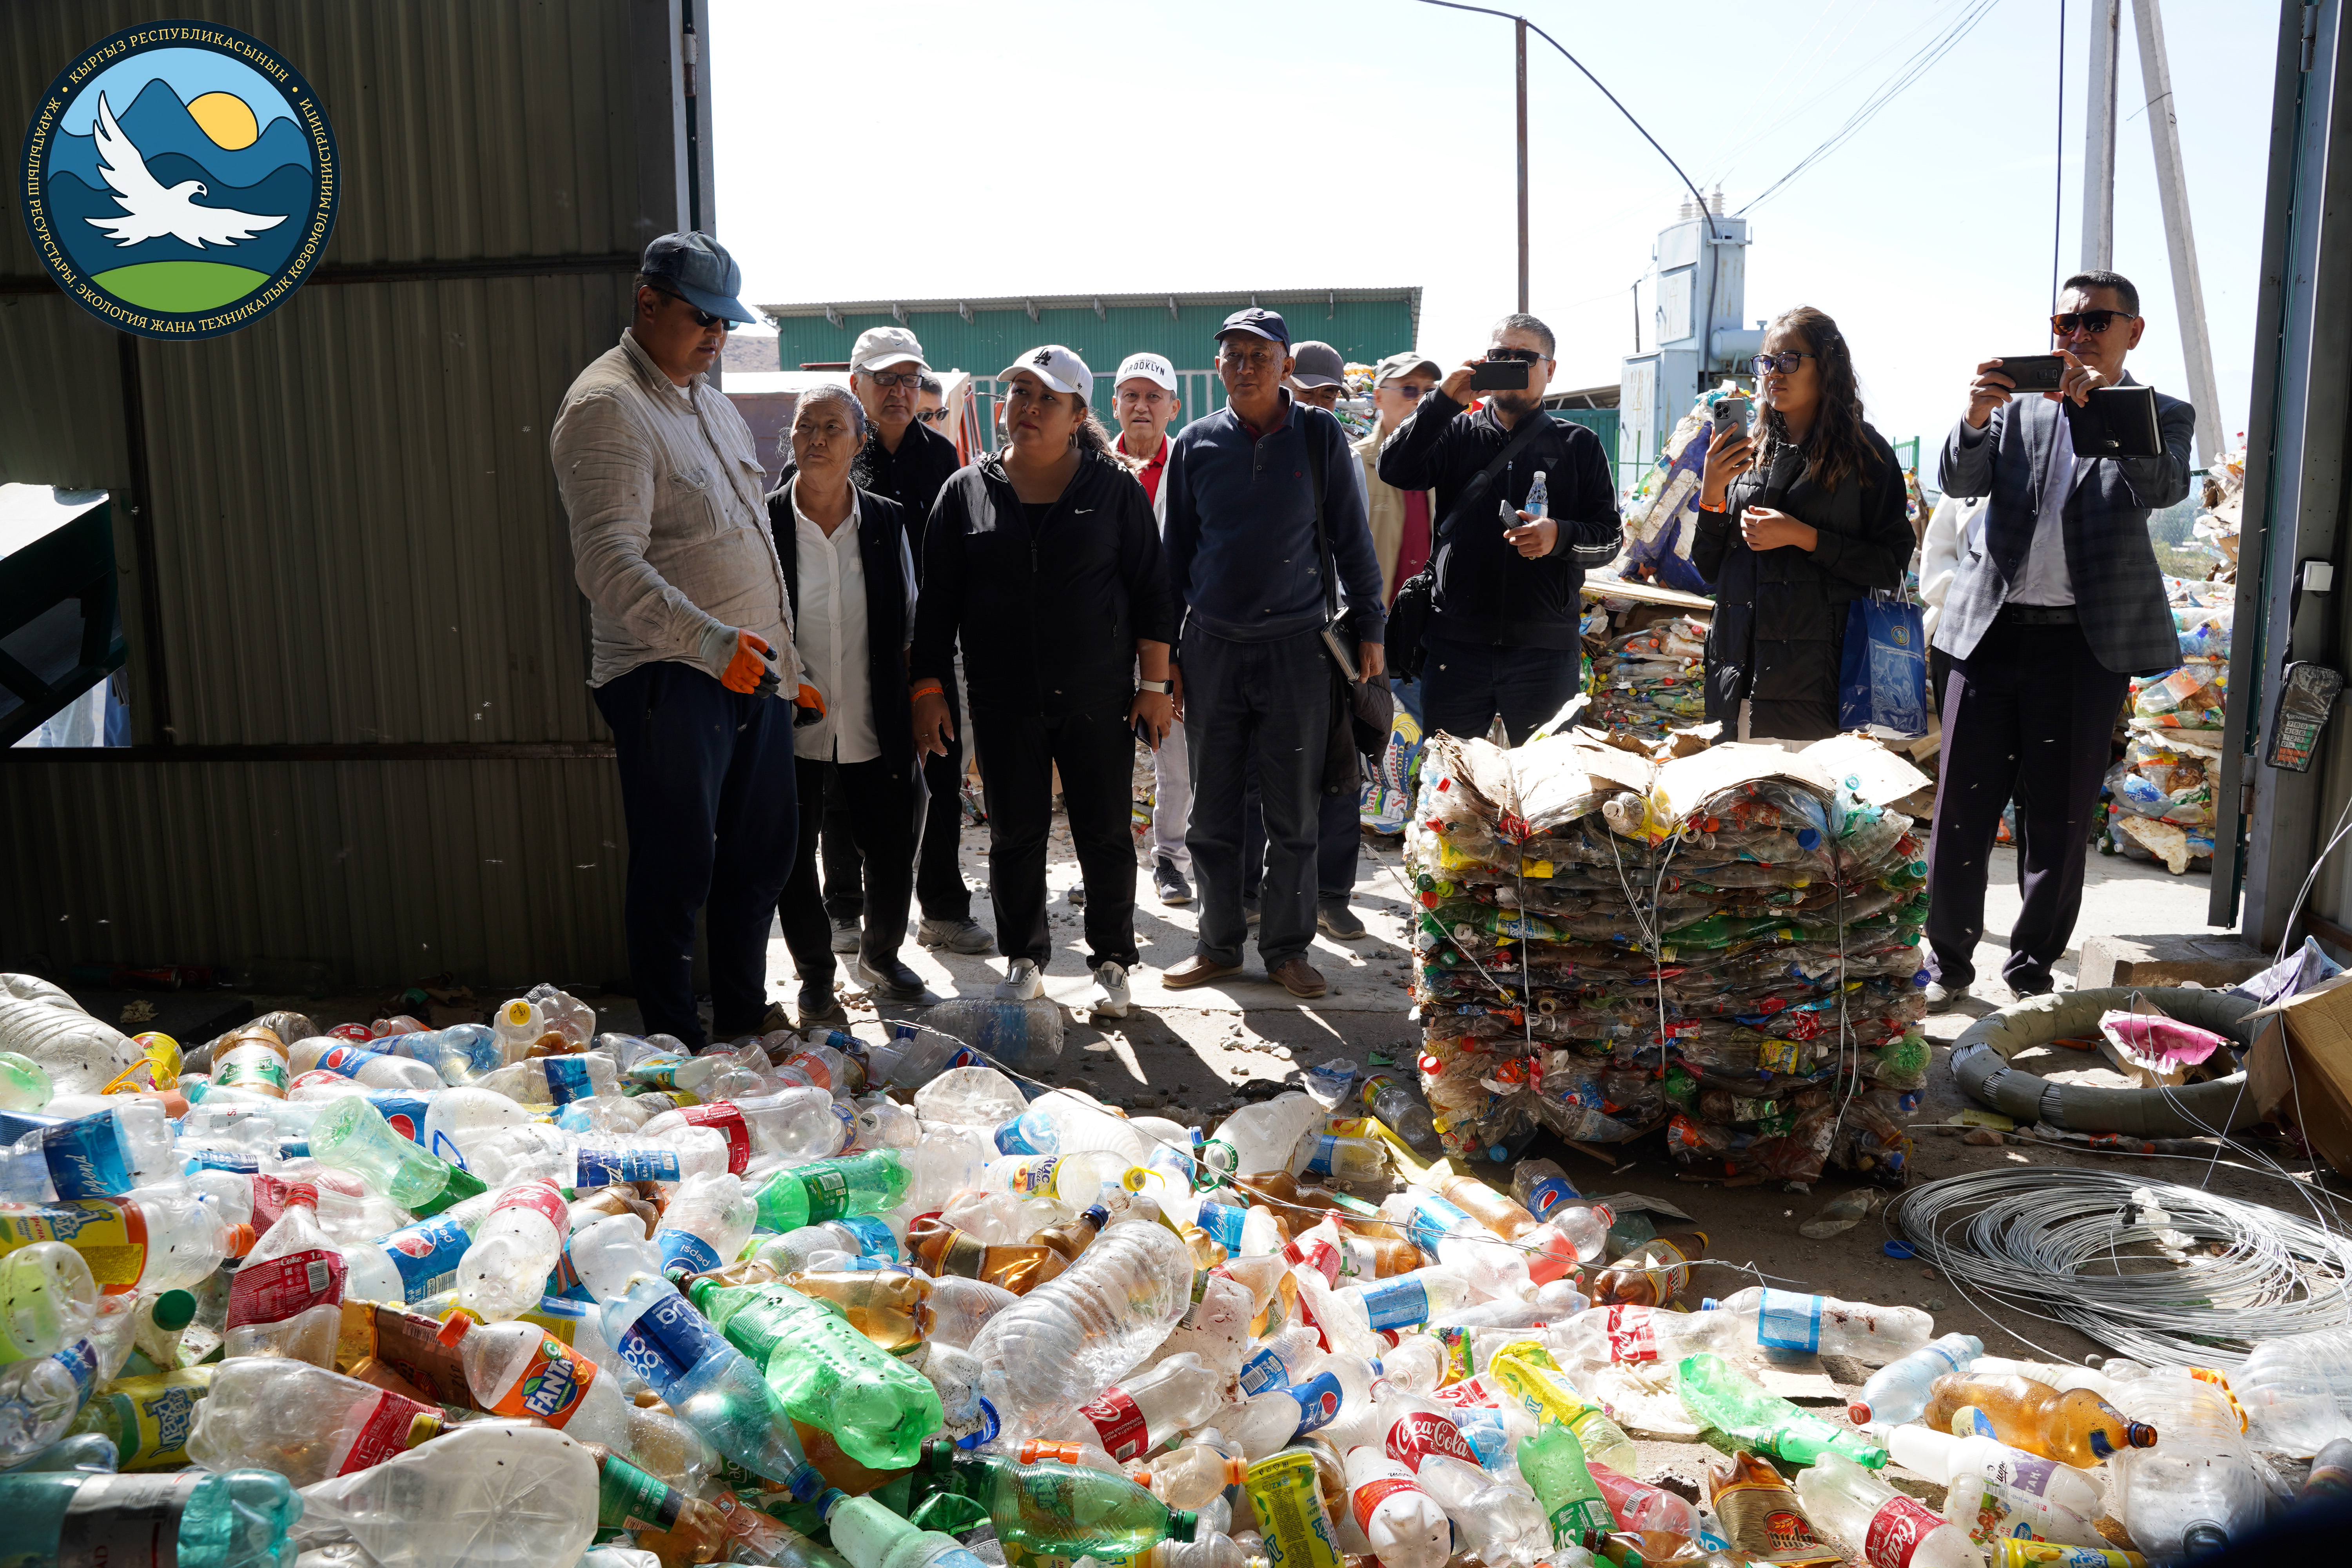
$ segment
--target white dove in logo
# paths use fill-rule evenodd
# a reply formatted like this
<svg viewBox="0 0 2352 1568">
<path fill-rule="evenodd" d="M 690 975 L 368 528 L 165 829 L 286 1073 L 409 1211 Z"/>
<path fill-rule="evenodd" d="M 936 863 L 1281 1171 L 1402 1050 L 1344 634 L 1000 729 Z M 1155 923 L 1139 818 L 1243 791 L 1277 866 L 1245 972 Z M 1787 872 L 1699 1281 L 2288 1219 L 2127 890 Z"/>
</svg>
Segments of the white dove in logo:
<svg viewBox="0 0 2352 1568">
<path fill-rule="evenodd" d="M 103 176 L 126 216 L 119 218 L 87 218 L 87 222 L 107 233 L 120 247 L 169 235 L 194 247 L 231 246 L 285 221 L 285 215 L 267 216 L 196 205 L 194 198 L 210 194 L 203 182 L 190 179 L 166 190 L 149 171 L 138 149 L 121 130 L 101 90 L 95 137 Z"/>
</svg>

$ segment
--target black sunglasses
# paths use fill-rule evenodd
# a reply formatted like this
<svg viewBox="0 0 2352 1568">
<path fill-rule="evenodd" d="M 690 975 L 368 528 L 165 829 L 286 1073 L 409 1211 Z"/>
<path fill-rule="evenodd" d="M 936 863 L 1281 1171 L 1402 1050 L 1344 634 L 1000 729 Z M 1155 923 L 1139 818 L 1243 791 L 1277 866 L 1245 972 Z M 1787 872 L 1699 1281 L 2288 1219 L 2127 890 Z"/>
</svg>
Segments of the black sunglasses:
<svg viewBox="0 0 2352 1568">
<path fill-rule="evenodd" d="M 2061 337 L 2073 336 L 2078 330 L 2095 334 L 2105 333 L 2117 319 L 2129 320 L 2137 319 L 2132 312 L 2118 310 L 2100 309 L 2074 312 L 2063 312 L 2052 315 L 2051 321 L 2053 335 Z"/>
<path fill-rule="evenodd" d="M 1540 363 L 1545 357 L 1541 352 L 1529 349 L 1497 347 L 1491 347 L 1485 356 L 1488 362 L 1513 362 L 1531 364 Z"/>
<path fill-rule="evenodd" d="M 1776 370 L 1783 374 L 1794 374 L 1805 359 L 1820 357 L 1801 351 L 1783 351 L 1777 354 L 1758 354 L 1749 361 L 1751 374 L 1760 376 Z"/>
<path fill-rule="evenodd" d="M 723 331 L 732 326 L 730 319 L 705 311 L 696 307 L 683 296 L 670 289 L 649 284 L 656 291 L 688 306 L 698 325 L 706 330 L 716 327 Z"/>
</svg>

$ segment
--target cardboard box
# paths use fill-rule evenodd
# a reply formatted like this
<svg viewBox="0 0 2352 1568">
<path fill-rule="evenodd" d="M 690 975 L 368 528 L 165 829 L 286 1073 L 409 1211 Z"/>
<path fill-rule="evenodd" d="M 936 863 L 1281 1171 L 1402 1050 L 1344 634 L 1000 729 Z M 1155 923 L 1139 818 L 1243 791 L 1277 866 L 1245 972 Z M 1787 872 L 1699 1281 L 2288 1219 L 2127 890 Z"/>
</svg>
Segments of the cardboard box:
<svg viewBox="0 0 2352 1568">
<path fill-rule="evenodd" d="M 2339 1173 L 2352 1173 L 2352 972 L 2347 972 L 2295 996 L 2248 1015 L 2249 1021 L 2267 1020 L 2247 1057 L 2249 1088 L 2264 1120 L 2298 1128 L 2309 1148 Z"/>
</svg>

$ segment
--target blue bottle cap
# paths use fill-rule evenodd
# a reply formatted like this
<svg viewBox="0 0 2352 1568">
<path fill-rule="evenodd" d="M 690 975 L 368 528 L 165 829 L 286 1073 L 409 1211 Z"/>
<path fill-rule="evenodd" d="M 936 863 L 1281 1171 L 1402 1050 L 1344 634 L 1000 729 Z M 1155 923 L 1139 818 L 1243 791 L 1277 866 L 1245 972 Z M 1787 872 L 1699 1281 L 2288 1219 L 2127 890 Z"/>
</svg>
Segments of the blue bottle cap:
<svg viewBox="0 0 2352 1568">
<path fill-rule="evenodd" d="M 1906 1241 L 1899 1239 L 1891 1239 L 1884 1244 L 1882 1250 L 1888 1257 L 1899 1259 L 1909 1259 L 1916 1257 L 1915 1248 Z"/>
</svg>

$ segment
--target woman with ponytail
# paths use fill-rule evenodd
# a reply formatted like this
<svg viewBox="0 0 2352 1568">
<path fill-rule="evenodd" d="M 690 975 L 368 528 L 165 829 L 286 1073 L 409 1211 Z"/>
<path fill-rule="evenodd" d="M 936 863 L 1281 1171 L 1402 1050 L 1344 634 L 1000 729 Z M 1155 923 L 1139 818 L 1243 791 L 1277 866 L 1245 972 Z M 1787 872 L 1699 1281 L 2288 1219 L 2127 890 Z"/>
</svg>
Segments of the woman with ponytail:
<svg viewBox="0 0 2352 1568">
<path fill-rule="evenodd" d="M 1760 414 L 1753 429 L 1726 428 L 1713 437 L 1704 471 L 1692 562 L 1716 587 L 1717 605 L 1706 653 L 1706 715 L 1724 723 L 1726 738 L 1810 741 L 1838 733 L 1838 688 L 1849 610 L 1855 598 L 1900 587 L 1914 543 L 1902 474 L 1888 443 L 1864 421 L 1851 351 L 1832 319 L 1817 309 L 1801 305 L 1773 321 L 1754 364 Z"/>
</svg>

